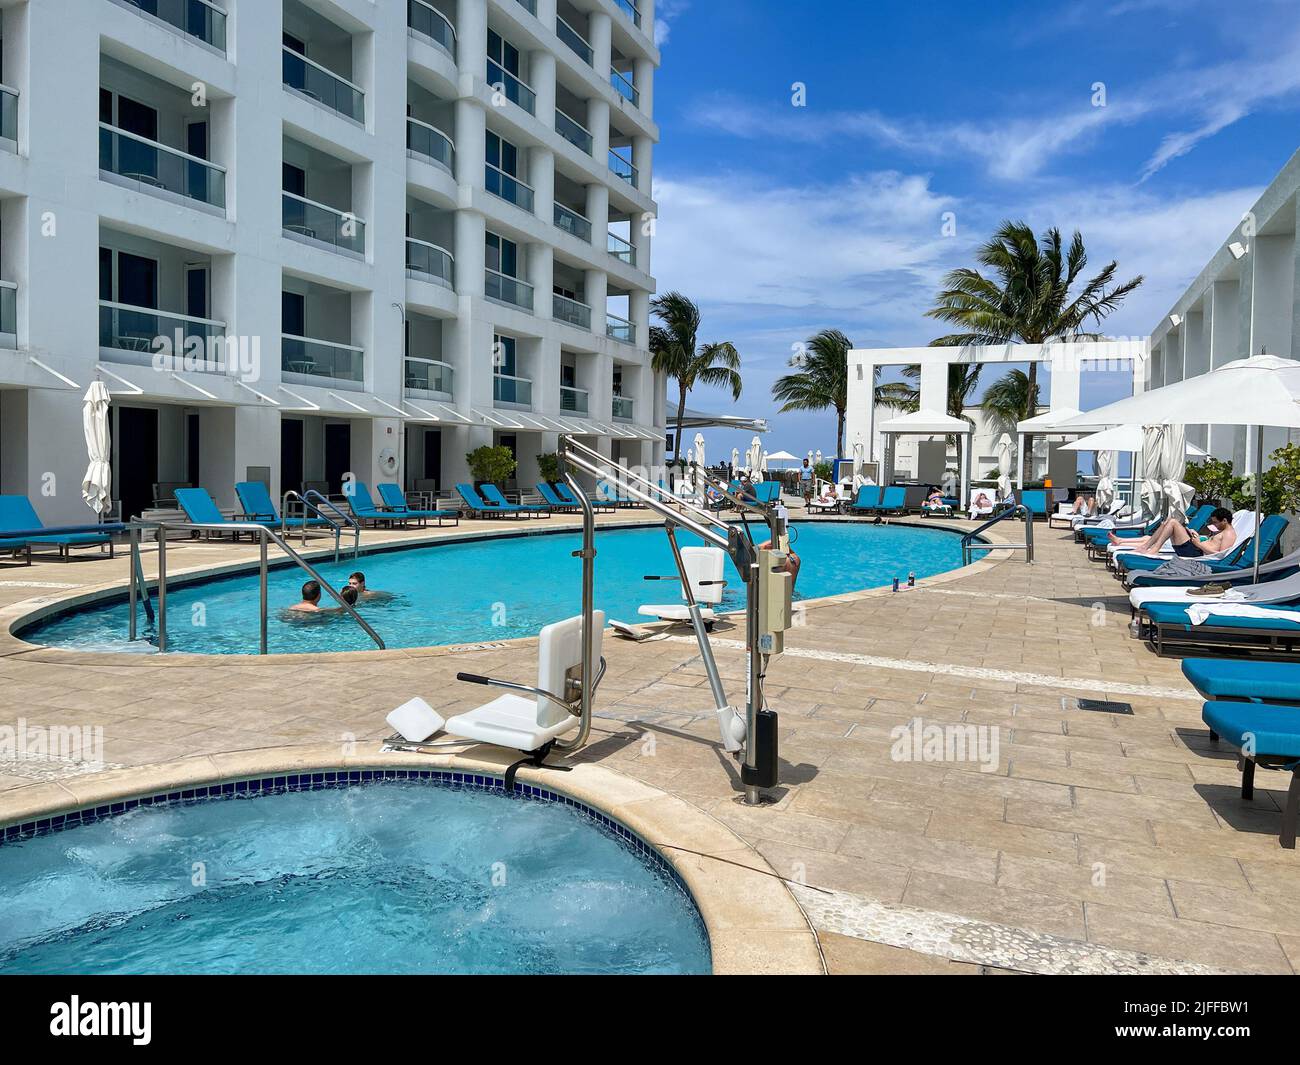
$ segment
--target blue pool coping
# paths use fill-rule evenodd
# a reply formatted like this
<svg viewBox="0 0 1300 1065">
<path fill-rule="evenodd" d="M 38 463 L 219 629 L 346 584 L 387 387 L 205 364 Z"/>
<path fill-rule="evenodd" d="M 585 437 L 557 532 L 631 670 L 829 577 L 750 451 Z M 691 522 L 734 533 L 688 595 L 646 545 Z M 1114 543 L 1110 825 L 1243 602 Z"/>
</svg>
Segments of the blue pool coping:
<svg viewBox="0 0 1300 1065">
<path fill-rule="evenodd" d="M 505 799 L 546 802 L 567 806 L 621 842 L 654 872 L 671 882 L 690 904 L 690 910 L 712 958 L 711 940 L 698 903 L 682 876 L 659 850 L 621 822 L 590 805 L 555 790 L 516 780 L 514 793 L 507 792 L 503 776 L 450 769 L 385 769 L 340 769 L 269 775 L 171 790 L 119 800 L 5 826 L 0 834 L 0 846 L 23 842 L 110 819 L 140 808 L 173 805 L 183 806 L 241 796 L 259 796 L 327 790 L 391 781 L 419 781 L 454 790 L 478 790 L 498 793 Z"/>
</svg>

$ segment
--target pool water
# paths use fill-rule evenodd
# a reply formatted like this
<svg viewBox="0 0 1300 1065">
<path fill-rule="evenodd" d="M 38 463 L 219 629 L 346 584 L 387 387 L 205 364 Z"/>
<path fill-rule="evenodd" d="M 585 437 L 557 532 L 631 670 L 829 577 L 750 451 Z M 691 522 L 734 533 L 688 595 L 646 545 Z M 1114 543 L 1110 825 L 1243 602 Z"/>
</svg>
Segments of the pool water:
<svg viewBox="0 0 1300 1065">
<path fill-rule="evenodd" d="M 0 847 L 0 973 L 48 974 L 423 973 L 707 973 L 712 969 L 707 937 L 693 903 L 677 884 L 584 814 L 558 803 L 507 798 L 500 793 L 392 780 L 335 789 L 142 807 L 102 821 Z"/>
<path fill-rule="evenodd" d="M 365 571 L 368 587 L 389 596 L 364 599 L 357 609 L 391 648 L 485 642 L 532 636 L 544 625 L 581 612 L 581 562 L 571 554 L 582 545 L 578 533 L 562 533 L 448 544 L 373 554 L 317 567 L 338 588 L 356 568 Z M 894 579 L 923 578 L 961 566 L 960 536 L 939 528 L 822 522 L 793 524 L 794 549 L 803 561 L 795 592 L 797 601 L 887 585 Z M 168 651 L 217 654 L 258 653 L 258 577 L 254 574 L 168 588 Z M 676 574 L 663 526 L 597 532 L 596 604 L 611 619 L 637 623 L 639 604 L 680 602 L 678 582 L 646 582 L 643 576 Z M 338 615 L 285 615 L 283 610 L 298 601 L 305 573 L 293 566 L 273 570 L 269 577 L 269 652 L 328 652 L 374 649 L 374 645 L 352 619 Z M 20 635 L 31 642 L 76 649 L 152 652 L 157 648 L 147 640 L 128 641 L 128 607 L 124 599 L 71 612 L 24 629 Z M 722 610 L 743 610 L 745 589 L 729 561 Z M 141 635 L 152 636 L 139 607 Z M 678 533 L 682 545 L 700 542 L 689 534 Z"/>
</svg>

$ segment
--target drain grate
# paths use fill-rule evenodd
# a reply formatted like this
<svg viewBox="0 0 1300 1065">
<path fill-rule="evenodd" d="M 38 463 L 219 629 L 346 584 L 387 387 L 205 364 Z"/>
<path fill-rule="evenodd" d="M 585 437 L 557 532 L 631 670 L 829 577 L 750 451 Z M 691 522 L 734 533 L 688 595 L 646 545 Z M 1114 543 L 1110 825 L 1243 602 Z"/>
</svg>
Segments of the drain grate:
<svg viewBox="0 0 1300 1065">
<path fill-rule="evenodd" d="M 1114 714 L 1133 715 L 1134 711 L 1131 704 L 1126 703 L 1087 699 L 1077 699 L 1077 706 L 1079 710 Z"/>
</svg>

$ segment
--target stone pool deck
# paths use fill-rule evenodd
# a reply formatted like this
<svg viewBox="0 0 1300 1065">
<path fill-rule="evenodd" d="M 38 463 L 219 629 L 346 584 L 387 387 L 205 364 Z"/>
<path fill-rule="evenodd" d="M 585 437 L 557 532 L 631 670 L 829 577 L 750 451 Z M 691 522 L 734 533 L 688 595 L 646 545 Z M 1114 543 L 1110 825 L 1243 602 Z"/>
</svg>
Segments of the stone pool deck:
<svg viewBox="0 0 1300 1065">
<path fill-rule="evenodd" d="M 600 692 L 592 742 L 578 757 L 675 795 L 734 831 L 788 881 L 815 928 L 830 972 L 1105 972 L 1218 970 L 1291 973 L 1300 962 L 1300 858 L 1277 845 L 1284 777 L 1261 772 L 1253 802 L 1240 800 L 1233 755 L 1209 743 L 1198 702 L 1173 660 L 1161 660 L 1127 634 L 1128 610 L 1117 583 L 1061 532 L 1039 525 L 1037 562 L 1006 553 L 906 591 L 857 593 L 807 607 L 765 680 L 767 699 L 781 715 L 781 786 L 762 809 L 741 806 L 735 762 L 719 749 L 711 701 L 694 641 L 679 627 L 637 644 L 605 636 L 609 670 Z M 453 680 L 462 669 L 531 682 L 536 665 L 527 641 L 465 649 L 410 650 L 307 657 L 113 656 L 35 649 L 7 635 L 0 640 L 0 725 L 103 726 L 109 766 L 142 766 L 200 755 L 339 742 L 378 747 L 387 710 L 418 693 L 445 714 L 478 705 L 484 692 Z M 45 604 L 125 580 L 126 561 L 87 559 L 0 568 L 0 618 L 5 624 Z M 974 725 L 999 746 L 990 772 L 977 760 L 899 760 L 892 729 L 918 721 L 924 726 Z M 51 782 L 75 791 L 76 765 L 0 760 L 0 814 Z M 251 546 L 172 544 L 170 574 L 250 559 Z M 734 701 L 744 699 L 742 632 L 720 622 L 713 641 Z M 1133 715 L 1079 710 L 1079 697 L 1128 703 Z M 366 543 L 417 539 L 414 533 L 367 533 Z M 501 530 L 501 523 L 465 523 L 459 534 Z"/>
</svg>

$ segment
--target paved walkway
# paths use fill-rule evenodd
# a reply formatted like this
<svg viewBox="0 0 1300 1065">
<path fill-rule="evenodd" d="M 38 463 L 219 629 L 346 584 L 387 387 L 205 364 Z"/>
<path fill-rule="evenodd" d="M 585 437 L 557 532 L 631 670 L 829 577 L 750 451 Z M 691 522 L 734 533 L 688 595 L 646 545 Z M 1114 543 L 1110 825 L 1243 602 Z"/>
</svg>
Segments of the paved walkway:
<svg viewBox="0 0 1300 1065">
<path fill-rule="evenodd" d="M 1038 562 L 993 561 L 907 591 L 862 594 L 811 606 L 764 682 L 769 703 L 781 714 L 781 786 L 763 809 L 741 806 L 735 763 L 719 749 L 709 694 L 695 645 L 681 628 L 637 644 L 606 637 L 607 671 L 592 744 L 580 755 L 682 797 L 731 826 L 792 882 L 820 933 L 831 971 L 949 972 L 1234 970 L 1290 973 L 1300 958 L 1300 857 L 1277 846 L 1283 777 L 1261 773 L 1253 803 L 1239 799 L 1233 756 L 1209 743 L 1196 701 L 1174 662 L 1159 659 L 1127 634 L 1128 611 L 1117 584 L 1062 534 L 1039 527 Z M 108 762 L 134 766 L 201 753 L 310 742 L 374 742 L 387 733 L 383 714 L 417 693 L 445 713 L 477 705 L 483 692 L 454 682 L 457 669 L 530 680 L 534 658 L 514 645 L 453 652 L 438 650 L 305 658 L 121 658 L 26 649 L 11 638 L 0 650 L 0 724 L 104 725 Z M 29 610 L 33 597 L 61 596 L 126 576 L 122 559 L 0 570 L 0 621 Z M 964 758 L 892 734 L 918 722 L 925 726 L 978 726 Z M 716 630 L 715 650 L 734 699 L 744 698 L 743 634 L 725 623 Z M 246 547 L 177 548 L 168 555 L 170 572 L 249 556 Z M 18 788 L 69 771 L 62 766 L 0 762 L 0 789 Z M 1081 696 L 1131 704 L 1132 716 L 1078 709 Z"/>
</svg>

